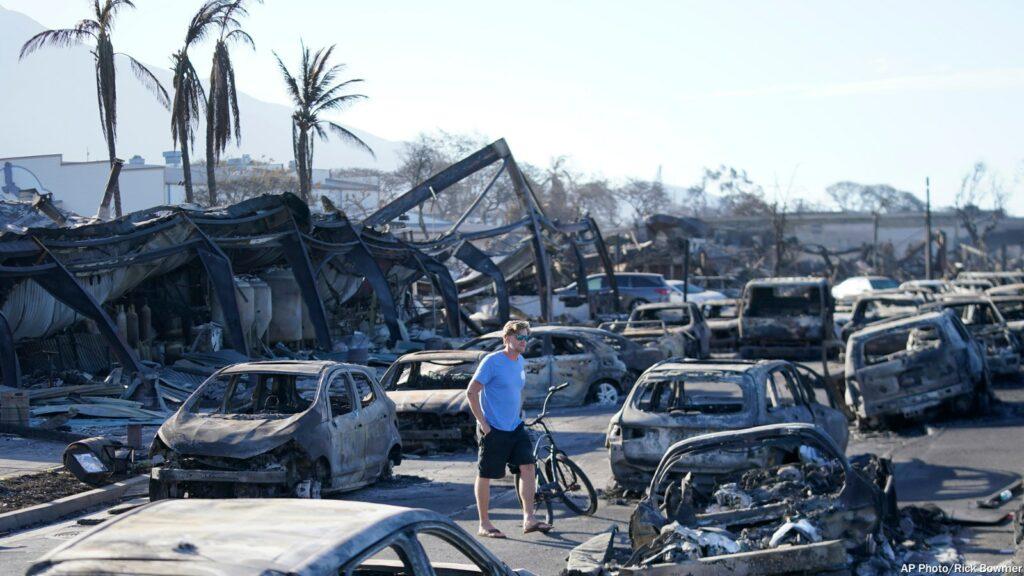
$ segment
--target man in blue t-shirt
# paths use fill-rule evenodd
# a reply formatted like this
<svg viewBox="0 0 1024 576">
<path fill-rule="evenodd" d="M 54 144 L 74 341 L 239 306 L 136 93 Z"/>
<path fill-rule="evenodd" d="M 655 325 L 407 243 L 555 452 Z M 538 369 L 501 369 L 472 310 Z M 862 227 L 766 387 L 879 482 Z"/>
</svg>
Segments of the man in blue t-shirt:
<svg viewBox="0 0 1024 576">
<path fill-rule="evenodd" d="M 475 483 L 475 494 L 480 519 L 478 535 L 493 538 L 505 538 L 504 534 L 491 523 L 489 517 L 490 480 L 503 478 L 506 465 L 513 470 L 517 468 L 521 478 L 520 491 L 523 513 L 523 533 L 550 531 L 551 525 L 537 520 L 534 514 L 535 478 L 535 467 L 530 440 L 520 416 L 522 411 L 522 394 L 525 383 L 525 364 L 522 355 L 530 338 L 528 321 L 508 321 L 503 328 L 503 348 L 489 354 L 482 359 L 467 390 L 468 401 L 478 424 L 479 453 L 478 460 L 478 473 Z"/>
</svg>

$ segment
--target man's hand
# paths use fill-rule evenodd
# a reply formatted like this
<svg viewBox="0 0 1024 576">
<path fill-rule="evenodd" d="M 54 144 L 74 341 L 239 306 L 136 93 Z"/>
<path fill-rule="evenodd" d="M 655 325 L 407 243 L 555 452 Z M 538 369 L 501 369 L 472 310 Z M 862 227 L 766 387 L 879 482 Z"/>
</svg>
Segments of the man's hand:
<svg viewBox="0 0 1024 576">
<path fill-rule="evenodd" d="M 484 416 L 480 403 L 480 393 L 483 387 L 481 383 L 473 379 L 467 389 L 467 398 L 469 402 L 471 410 L 484 436 L 485 436 L 492 430 Z"/>
</svg>

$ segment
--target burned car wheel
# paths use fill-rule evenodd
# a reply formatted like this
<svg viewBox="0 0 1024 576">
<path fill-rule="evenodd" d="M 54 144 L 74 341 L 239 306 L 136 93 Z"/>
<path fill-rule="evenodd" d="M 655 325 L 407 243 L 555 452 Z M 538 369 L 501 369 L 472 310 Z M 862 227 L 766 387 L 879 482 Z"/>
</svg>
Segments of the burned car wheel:
<svg viewBox="0 0 1024 576">
<path fill-rule="evenodd" d="M 588 395 L 590 402 L 602 406 L 613 406 L 618 404 L 620 397 L 620 393 L 618 387 L 613 383 L 609 381 L 600 381 L 593 384 Z"/>
</svg>

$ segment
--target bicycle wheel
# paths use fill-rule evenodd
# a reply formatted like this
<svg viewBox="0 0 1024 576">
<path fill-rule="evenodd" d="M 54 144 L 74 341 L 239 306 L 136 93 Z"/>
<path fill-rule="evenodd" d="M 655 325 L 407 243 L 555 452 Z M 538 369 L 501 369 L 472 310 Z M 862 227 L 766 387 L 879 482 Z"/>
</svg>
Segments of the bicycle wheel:
<svg viewBox="0 0 1024 576">
<path fill-rule="evenodd" d="M 596 493 L 589 479 L 579 466 L 572 461 L 563 452 L 557 452 L 554 459 L 544 460 L 545 475 L 557 484 L 559 495 L 567 507 L 579 514 L 592 515 L 596 512 L 598 504 Z"/>
</svg>

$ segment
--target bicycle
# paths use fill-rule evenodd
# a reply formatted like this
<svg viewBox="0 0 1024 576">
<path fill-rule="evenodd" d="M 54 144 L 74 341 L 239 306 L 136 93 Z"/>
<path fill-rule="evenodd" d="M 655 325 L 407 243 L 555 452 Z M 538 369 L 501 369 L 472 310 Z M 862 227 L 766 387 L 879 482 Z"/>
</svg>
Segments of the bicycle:
<svg viewBox="0 0 1024 576">
<path fill-rule="evenodd" d="M 556 447 L 552 433 L 544 421 L 547 414 L 548 402 L 555 393 L 569 386 L 567 382 L 549 388 L 540 414 L 533 419 L 523 423 L 528 428 L 540 427 L 543 431 L 535 441 L 533 453 L 536 462 L 537 488 L 535 494 L 535 506 L 543 503 L 546 509 L 546 522 L 553 525 L 553 501 L 560 498 L 571 511 L 584 515 L 593 515 L 597 509 L 597 496 L 590 480 L 578 465 L 571 460 L 566 453 Z M 515 474 L 516 495 L 521 501 L 520 490 L 520 476 Z"/>
</svg>

